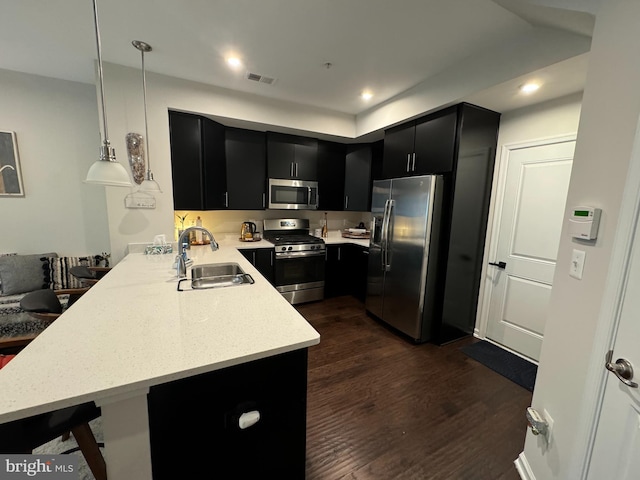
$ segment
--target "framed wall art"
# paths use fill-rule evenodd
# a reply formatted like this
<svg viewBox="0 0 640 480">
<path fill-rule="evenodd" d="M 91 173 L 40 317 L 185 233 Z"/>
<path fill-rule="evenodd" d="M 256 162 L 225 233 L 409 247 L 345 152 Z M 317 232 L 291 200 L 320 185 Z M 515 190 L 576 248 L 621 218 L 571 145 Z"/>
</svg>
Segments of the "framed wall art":
<svg viewBox="0 0 640 480">
<path fill-rule="evenodd" d="M 24 196 L 24 192 L 15 132 L 5 131 L 0 131 L 0 197 L 19 197 Z"/>
</svg>

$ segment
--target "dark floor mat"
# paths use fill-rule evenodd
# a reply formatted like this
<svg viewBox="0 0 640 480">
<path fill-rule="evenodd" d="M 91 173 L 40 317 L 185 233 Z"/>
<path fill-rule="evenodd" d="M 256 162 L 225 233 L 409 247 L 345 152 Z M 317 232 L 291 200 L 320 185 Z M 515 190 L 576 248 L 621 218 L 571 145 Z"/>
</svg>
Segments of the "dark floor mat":
<svg viewBox="0 0 640 480">
<path fill-rule="evenodd" d="M 461 351 L 470 357 L 528 390 L 533 392 L 537 371 L 537 366 L 530 362 L 499 347 L 491 343 L 484 341 L 479 341 L 459 348 Z"/>
</svg>

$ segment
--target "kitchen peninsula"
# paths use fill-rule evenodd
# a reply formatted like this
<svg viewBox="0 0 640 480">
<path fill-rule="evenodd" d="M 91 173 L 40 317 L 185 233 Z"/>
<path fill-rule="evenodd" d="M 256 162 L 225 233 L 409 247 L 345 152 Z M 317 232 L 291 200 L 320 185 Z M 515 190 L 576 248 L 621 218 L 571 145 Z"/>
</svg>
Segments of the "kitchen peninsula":
<svg viewBox="0 0 640 480">
<path fill-rule="evenodd" d="M 158 444 L 167 445 L 165 420 L 177 419 L 191 435 L 172 438 L 174 446 L 192 441 L 196 452 L 203 448 L 199 436 L 207 442 L 216 423 L 213 406 L 221 406 L 220 400 L 231 394 L 227 385 L 261 383 L 260 394 L 281 395 L 280 391 L 289 383 L 305 388 L 290 410 L 283 399 L 238 398 L 237 410 L 224 412 L 225 422 L 237 422 L 233 435 L 238 435 L 237 420 L 243 409 L 259 411 L 264 407 L 263 416 L 253 428 L 281 427 L 270 419 L 270 409 L 276 403 L 290 412 L 281 414 L 290 422 L 293 410 L 304 423 L 306 395 L 306 349 L 320 342 L 320 336 L 244 257 L 236 248 L 238 242 L 222 240 L 218 251 L 212 252 L 208 246 L 192 247 L 189 253 L 195 264 L 237 262 L 256 282 L 249 285 L 178 292 L 172 255 L 129 254 L 75 304 L 20 353 L 0 374 L 0 423 L 94 400 L 102 409 L 106 461 L 110 480 L 167 478 L 171 472 L 157 472 Z M 214 470 L 217 457 L 227 455 L 211 444 L 206 458 L 187 458 L 177 453 L 162 460 L 177 465 L 199 462 Z M 163 413 L 164 399 L 172 401 L 170 414 Z M 304 427 L 301 442 L 295 451 L 304 453 Z M 245 446 L 235 438 L 238 449 Z M 256 378 L 253 365 L 261 374 Z M 235 372 L 243 378 L 234 380 Z"/>
</svg>

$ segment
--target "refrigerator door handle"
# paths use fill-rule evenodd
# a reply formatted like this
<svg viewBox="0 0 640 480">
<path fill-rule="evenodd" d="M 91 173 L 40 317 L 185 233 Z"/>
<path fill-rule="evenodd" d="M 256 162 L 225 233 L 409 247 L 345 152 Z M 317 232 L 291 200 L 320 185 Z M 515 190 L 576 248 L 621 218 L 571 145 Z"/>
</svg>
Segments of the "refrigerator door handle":
<svg viewBox="0 0 640 480">
<path fill-rule="evenodd" d="M 385 266 L 384 271 L 387 272 L 391 270 L 391 254 L 392 244 L 391 225 L 392 213 L 395 203 L 394 199 L 390 199 L 388 204 L 387 215 L 387 221 L 385 237 Z"/>
<path fill-rule="evenodd" d="M 380 242 L 381 250 L 381 270 L 386 271 L 387 262 L 386 258 L 387 254 L 387 223 L 389 219 L 388 214 L 390 202 L 389 198 L 385 201 L 384 210 L 382 223 L 381 230 L 381 238 Z"/>
</svg>

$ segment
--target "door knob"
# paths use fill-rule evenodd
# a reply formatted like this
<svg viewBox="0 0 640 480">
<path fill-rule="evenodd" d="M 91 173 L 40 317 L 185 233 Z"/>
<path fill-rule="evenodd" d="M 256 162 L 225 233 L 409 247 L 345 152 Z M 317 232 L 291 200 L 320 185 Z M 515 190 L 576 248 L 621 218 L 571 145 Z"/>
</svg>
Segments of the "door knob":
<svg viewBox="0 0 640 480">
<path fill-rule="evenodd" d="M 549 424 L 546 420 L 538 411 L 531 407 L 528 407 L 526 411 L 526 416 L 528 424 L 532 431 L 533 435 L 542 435 L 546 437 L 548 432 Z"/>
<path fill-rule="evenodd" d="M 495 266 L 501 269 L 505 269 L 506 267 L 506 262 L 501 261 L 499 262 L 489 262 L 489 265 Z"/>
<path fill-rule="evenodd" d="M 631 363 L 627 360 L 622 358 L 618 359 L 613 364 L 612 361 L 613 351 L 611 350 L 607 352 L 605 359 L 605 368 L 616 375 L 620 381 L 622 381 L 626 385 L 632 388 L 637 388 L 638 384 L 630 380 L 633 378 L 633 368 Z"/>
</svg>

